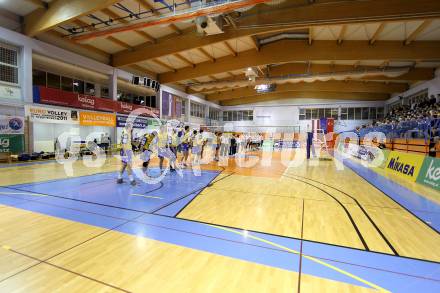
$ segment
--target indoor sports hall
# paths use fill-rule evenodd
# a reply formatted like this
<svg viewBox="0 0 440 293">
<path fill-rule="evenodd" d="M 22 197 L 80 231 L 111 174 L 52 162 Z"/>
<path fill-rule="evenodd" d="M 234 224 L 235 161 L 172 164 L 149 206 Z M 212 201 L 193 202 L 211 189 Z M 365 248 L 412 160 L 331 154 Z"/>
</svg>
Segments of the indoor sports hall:
<svg viewBox="0 0 440 293">
<path fill-rule="evenodd" d="M 440 1 L 434 0 L 110 0 L 0 0 L 0 292 L 347 292 L 440 292 Z"/>
</svg>

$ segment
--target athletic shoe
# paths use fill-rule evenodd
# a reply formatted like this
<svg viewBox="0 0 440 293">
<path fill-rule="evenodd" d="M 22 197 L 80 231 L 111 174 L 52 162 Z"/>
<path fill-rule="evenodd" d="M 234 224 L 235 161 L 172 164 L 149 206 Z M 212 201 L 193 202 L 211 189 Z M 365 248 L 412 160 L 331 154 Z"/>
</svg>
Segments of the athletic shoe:
<svg viewBox="0 0 440 293">
<path fill-rule="evenodd" d="M 122 184 L 123 183 L 123 179 L 121 178 L 119 179 L 117 179 L 117 184 Z"/>
<path fill-rule="evenodd" d="M 133 180 L 129 183 L 133 186 L 137 185 L 136 184 L 136 181 L 134 180 Z"/>
</svg>

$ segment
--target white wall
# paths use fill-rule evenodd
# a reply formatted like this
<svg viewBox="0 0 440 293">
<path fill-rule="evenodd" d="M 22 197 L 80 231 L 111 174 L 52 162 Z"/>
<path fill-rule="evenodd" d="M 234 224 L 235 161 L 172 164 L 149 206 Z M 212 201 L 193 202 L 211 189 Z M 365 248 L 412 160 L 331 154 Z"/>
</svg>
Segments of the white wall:
<svg viewBox="0 0 440 293">
<path fill-rule="evenodd" d="M 91 141 L 95 138 L 100 142 L 100 133 L 107 133 L 110 137 L 113 144 L 115 141 L 114 132 L 114 128 L 97 126 L 81 126 L 77 124 L 67 124 L 45 123 L 33 123 L 33 152 L 40 152 L 42 151 L 47 152 L 54 152 L 54 143 L 56 139 L 63 133 L 70 133 L 74 135 L 79 135 L 81 138 L 81 140 L 86 140 L 87 136 L 93 133 L 96 134 L 92 136 Z"/>
<path fill-rule="evenodd" d="M 240 121 L 232 122 L 233 125 L 237 127 L 244 126 L 261 126 L 260 128 L 254 131 L 263 131 L 268 128 L 262 126 L 299 126 L 300 126 L 300 131 L 304 132 L 311 128 L 311 120 L 299 120 L 299 108 L 327 108 L 350 107 L 376 107 L 385 106 L 383 101 L 364 102 L 340 100 L 331 101 L 318 99 L 294 99 L 290 100 L 284 100 L 265 102 L 239 106 L 235 106 L 223 107 L 223 110 L 254 110 L 254 121 Z M 339 132 L 340 131 L 351 130 L 358 126 L 373 122 L 370 120 L 346 120 L 336 124 L 335 131 Z"/>
</svg>

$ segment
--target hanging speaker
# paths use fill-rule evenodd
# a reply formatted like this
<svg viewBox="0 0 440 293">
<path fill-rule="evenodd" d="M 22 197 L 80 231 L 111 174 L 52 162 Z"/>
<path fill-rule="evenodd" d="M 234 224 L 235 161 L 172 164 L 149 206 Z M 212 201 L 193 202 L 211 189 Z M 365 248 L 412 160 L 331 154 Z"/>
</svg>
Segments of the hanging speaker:
<svg viewBox="0 0 440 293">
<path fill-rule="evenodd" d="M 136 76 L 134 76 L 133 79 L 133 84 L 138 85 L 139 85 L 140 81 L 140 77 Z"/>
<path fill-rule="evenodd" d="M 151 85 L 151 79 L 147 78 L 146 85 L 148 87 L 152 86 Z"/>
</svg>

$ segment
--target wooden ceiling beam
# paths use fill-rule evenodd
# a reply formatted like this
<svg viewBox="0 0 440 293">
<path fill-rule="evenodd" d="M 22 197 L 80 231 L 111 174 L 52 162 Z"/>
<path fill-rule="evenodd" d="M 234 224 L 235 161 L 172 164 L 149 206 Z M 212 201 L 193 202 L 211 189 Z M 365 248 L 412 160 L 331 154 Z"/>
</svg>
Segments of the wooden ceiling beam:
<svg viewBox="0 0 440 293">
<path fill-rule="evenodd" d="M 385 21 L 384 23 L 383 21 L 378 27 L 369 41 L 370 45 L 373 45 L 377 40 L 380 35 L 384 29 L 386 25 Z"/>
<path fill-rule="evenodd" d="M 198 51 L 203 55 L 211 61 L 209 62 L 214 62 L 217 60 L 203 48 L 198 48 Z"/>
<path fill-rule="evenodd" d="M 195 67 L 195 64 L 185 57 L 178 53 L 175 53 L 177 54 L 173 54 L 175 55 L 173 56 L 177 58 L 188 66 L 193 67 Z"/>
<path fill-rule="evenodd" d="M 176 72 L 175 71 L 177 70 L 171 66 L 170 66 L 162 61 L 158 59 L 153 59 L 152 61 L 164 68 L 168 69 L 168 71 Z"/>
<path fill-rule="evenodd" d="M 138 35 L 145 39 L 147 42 L 156 43 L 156 39 L 149 34 L 144 31 L 138 30 L 133 31 Z"/>
<path fill-rule="evenodd" d="M 158 16 L 162 15 L 156 10 L 145 0 L 134 0 L 137 2 L 146 10 L 148 11 L 152 11 L 153 15 Z M 170 24 L 169 27 L 170 28 L 177 34 L 181 34 L 182 33 L 180 29 L 174 24 Z"/>
<path fill-rule="evenodd" d="M 426 30 L 426 28 L 430 26 L 432 22 L 432 20 L 428 19 L 429 20 L 424 20 L 407 38 L 405 41 L 405 45 L 408 45 L 412 43 L 422 32 Z"/>
<path fill-rule="evenodd" d="M 282 76 L 290 74 L 303 74 L 308 72 L 317 74 L 322 73 L 327 73 L 332 71 L 337 72 L 352 71 L 353 69 L 352 65 L 335 65 L 333 69 L 327 64 L 323 64 L 313 63 L 310 67 L 304 63 L 289 63 L 271 67 L 270 76 Z M 394 77 L 388 77 L 378 76 L 365 78 L 363 79 L 370 80 L 377 80 L 400 81 L 416 81 L 431 80 L 434 76 L 435 68 L 411 68 L 409 72 L 400 76 Z M 362 66 L 358 65 L 358 69 L 373 70 L 379 68 L 376 66 Z"/>
<path fill-rule="evenodd" d="M 275 92 L 290 92 L 295 91 L 306 92 L 310 91 L 315 92 L 348 92 L 371 93 L 385 93 L 387 94 L 405 92 L 408 88 L 408 84 L 404 83 L 391 83 L 387 84 L 384 82 L 371 82 L 365 83 L 361 81 L 356 81 L 353 80 L 349 81 L 319 81 L 311 83 L 302 82 L 298 83 L 278 84 Z M 243 87 L 238 89 L 223 91 L 218 93 L 206 95 L 206 100 L 211 101 L 220 101 L 243 98 L 244 97 L 258 95 L 253 86 L 249 87 Z"/>
<path fill-rule="evenodd" d="M 174 73 L 166 73 L 160 75 L 161 83 L 169 83 L 181 80 L 236 70 L 244 68 L 272 64 L 303 61 L 338 60 L 391 60 L 395 61 L 402 60 L 436 60 L 440 58 L 440 41 L 422 41 L 414 42 L 409 46 L 405 46 L 399 41 L 379 41 L 373 47 L 364 41 L 345 41 L 343 46 L 339 46 L 333 41 L 315 41 L 311 46 L 300 40 L 284 40 L 263 46 L 259 52 L 252 50 L 245 51 L 240 53 L 240 58 L 229 56 L 221 57 L 216 60 L 216 66 L 212 66 L 212 62 L 206 62 L 198 63 L 196 68 L 184 68 Z"/>
<path fill-rule="evenodd" d="M 238 55 L 237 53 L 228 42 L 224 42 L 224 44 L 229 52 L 229 53 L 235 57 Z"/>
<path fill-rule="evenodd" d="M 130 49 L 131 47 L 130 45 L 118 39 L 113 36 L 109 36 L 105 38 L 107 39 L 107 40 L 119 46 L 123 47 L 127 49 Z"/>
<path fill-rule="evenodd" d="M 337 41 L 338 44 L 341 44 L 343 41 L 346 33 L 347 27 L 347 25 L 342 25 Z"/>
<path fill-rule="evenodd" d="M 109 53 L 105 51 L 95 47 L 89 44 L 79 44 L 67 38 L 65 38 L 65 35 L 57 31 L 53 30 L 45 33 L 53 37 L 61 39 L 64 41 L 68 42 L 69 44 L 73 46 L 77 46 L 82 47 L 82 48 L 92 52 L 106 58 L 107 58 L 111 57 Z"/>
<path fill-rule="evenodd" d="M 249 15 L 240 22 L 240 26 L 252 25 L 260 28 L 245 28 L 238 30 L 229 27 L 225 28 L 224 33 L 201 38 L 195 31 L 191 30 L 176 37 L 158 40 L 157 44 L 137 48 L 131 52 L 121 52 L 114 55 L 113 65 L 117 67 L 194 49 L 208 45 L 224 42 L 228 40 L 243 37 L 249 37 L 257 35 L 297 29 L 303 29 L 313 26 L 366 23 L 398 20 L 402 21 L 415 19 L 440 17 L 440 0 L 421 0 L 417 1 L 411 0 L 366 0 L 364 1 L 340 1 L 324 3 L 317 2 L 312 5 L 307 5 L 299 7 L 286 1 L 284 5 L 268 6 L 260 9 L 262 13 L 253 13 L 256 15 Z M 280 23 L 292 23 L 291 26 L 263 26 L 270 23 L 274 25 L 274 20 Z"/>
<path fill-rule="evenodd" d="M 77 18 L 94 12 L 102 9 L 120 1 L 121 0 L 55 0 L 51 2 L 50 1 L 48 9 L 43 8 L 39 8 L 24 17 L 24 26 L 23 30 L 26 35 L 32 37 L 62 24 L 70 22 Z"/>
<path fill-rule="evenodd" d="M 255 103 L 268 101 L 288 99 L 314 99 L 337 100 L 345 100 L 368 101 L 381 101 L 386 100 L 390 98 L 390 94 L 378 93 L 367 93 L 345 92 L 321 92 L 317 91 L 301 92 L 283 92 L 277 93 L 277 92 L 258 95 L 236 99 L 221 101 L 219 105 L 226 106 L 232 106 Z"/>
</svg>

